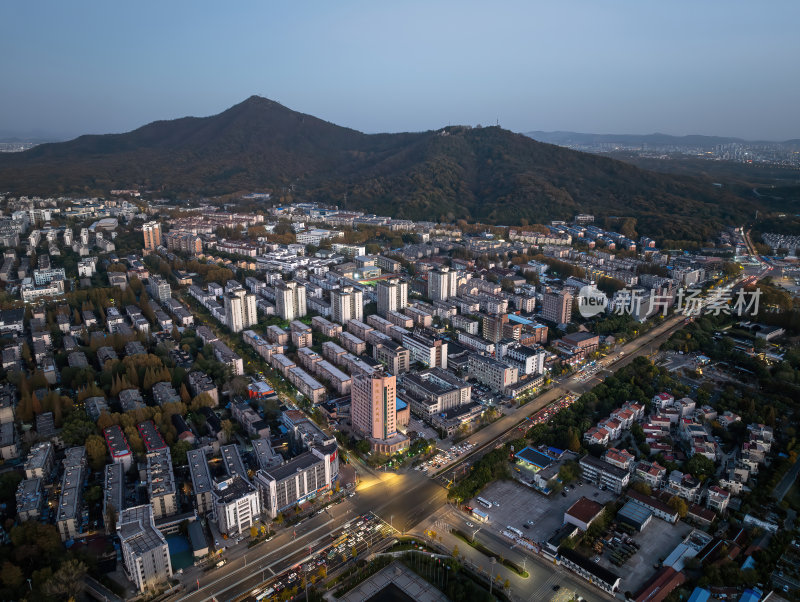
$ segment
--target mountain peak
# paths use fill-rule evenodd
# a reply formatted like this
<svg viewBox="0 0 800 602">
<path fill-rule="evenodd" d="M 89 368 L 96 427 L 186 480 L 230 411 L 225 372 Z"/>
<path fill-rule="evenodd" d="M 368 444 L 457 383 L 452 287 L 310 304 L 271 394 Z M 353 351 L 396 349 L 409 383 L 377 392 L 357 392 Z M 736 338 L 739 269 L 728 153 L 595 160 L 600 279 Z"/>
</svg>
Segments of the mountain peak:
<svg viewBox="0 0 800 602">
<path fill-rule="evenodd" d="M 368 135 L 290 109 L 273 100 L 255 95 L 216 115 L 155 122 L 123 135 L 85 136 L 66 143 L 40 145 L 28 151 L 0 156 L 0 179 L 5 189 L 18 194 L 107 194 L 113 188 L 138 188 L 166 195 L 218 195 L 265 189 L 281 190 L 291 184 L 300 198 L 337 204 L 346 194 L 348 207 L 399 218 L 451 220 L 462 218 L 510 225 L 526 218 L 530 223 L 569 218 L 576 213 L 631 216 L 649 237 L 682 239 L 712 236 L 724 224 L 741 219 L 753 209 L 740 198 L 714 188 L 708 182 L 655 174 L 615 160 L 543 144 L 498 127 L 446 129 L 428 132 Z"/>
</svg>

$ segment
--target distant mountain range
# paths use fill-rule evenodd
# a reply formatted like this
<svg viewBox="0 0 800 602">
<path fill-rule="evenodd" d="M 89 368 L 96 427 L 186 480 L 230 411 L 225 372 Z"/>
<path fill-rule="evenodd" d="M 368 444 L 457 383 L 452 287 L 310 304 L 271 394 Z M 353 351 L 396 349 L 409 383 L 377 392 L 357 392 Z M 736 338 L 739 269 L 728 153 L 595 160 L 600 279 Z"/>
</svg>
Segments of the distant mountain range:
<svg viewBox="0 0 800 602">
<path fill-rule="evenodd" d="M 83 136 L 69 142 L 44 144 L 23 152 L 0 155 L 0 190 L 21 194 L 106 194 L 113 188 L 139 188 L 160 196 L 186 197 L 206 195 L 224 195 L 269 189 L 279 198 L 291 188 L 295 199 L 314 200 L 400 218 L 450 220 L 464 218 L 509 225 L 571 218 L 575 213 L 588 212 L 619 226 L 619 217 L 637 221 L 639 231 L 660 239 L 701 239 L 714 235 L 723 224 L 740 223 L 756 209 L 758 200 L 746 200 L 703 179 L 658 174 L 615 160 L 538 142 L 528 136 L 493 127 L 476 128 L 457 126 L 426 132 L 369 135 L 290 110 L 271 100 L 255 96 L 215 116 L 154 122 L 126 134 Z"/>
<path fill-rule="evenodd" d="M 661 147 L 666 146 L 701 148 L 712 148 L 716 146 L 733 143 L 748 144 L 769 144 L 789 146 L 800 146 L 800 139 L 795 139 L 777 142 L 763 141 L 751 141 L 739 138 L 697 135 L 675 136 L 659 133 L 642 135 L 630 134 L 598 134 L 561 131 L 532 131 L 525 134 L 537 141 L 564 146 L 578 145 L 583 146 L 602 144 L 619 144 L 627 146 L 637 146 L 644 145 Z"/>
</svg>

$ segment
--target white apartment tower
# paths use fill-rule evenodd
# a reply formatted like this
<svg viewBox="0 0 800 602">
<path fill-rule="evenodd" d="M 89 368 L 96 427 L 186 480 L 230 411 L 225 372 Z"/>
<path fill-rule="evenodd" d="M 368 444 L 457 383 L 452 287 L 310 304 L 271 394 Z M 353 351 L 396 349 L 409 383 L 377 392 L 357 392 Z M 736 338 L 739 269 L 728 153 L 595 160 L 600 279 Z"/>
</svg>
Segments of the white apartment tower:
<svg viewBox="0 0 800 602">
<path fill-rule="evenodd" d="M 276 309 L 280 317 L 285 320 L 291 321 L 304 316 L 307 314 L 306 294 L 306 288 L 295 282 L 280 282 L 275 286 L 276 296 Z"/>
<path fill-rule="evenodd" d="M 256 296 L 245 289 L 238 289 L 225 294 L 224 299 L 225 318 L 226 324 L 233 332 L 239 332 L 257 323 L 256 302 Z"/>
<path fill-rule="evenodd" d="M 378 282 L 377 287 L 377 310 L 379 315 L 384 317 L 391 311 L 402 311 L 408 304 L 408 283 L 395 278 Z"/>
<path fill-rule="evenodd" d="M 428 297 L 435 301 L 442 301 L 457 295 L 457 272 L 451 270 L 447 267 L 441 267 L 430 272 L 428 282 Z"/>
<path fill-rule="evenodd" d="M 357 320 L 362 321 L 363 317 L 363 295 L 361 291 L 352 287 L 342 287 L 341 289 L 331 291 L 331 315 L 334 322 L 341 324 L 345 324 L 351 320 Z"/>
</svg>

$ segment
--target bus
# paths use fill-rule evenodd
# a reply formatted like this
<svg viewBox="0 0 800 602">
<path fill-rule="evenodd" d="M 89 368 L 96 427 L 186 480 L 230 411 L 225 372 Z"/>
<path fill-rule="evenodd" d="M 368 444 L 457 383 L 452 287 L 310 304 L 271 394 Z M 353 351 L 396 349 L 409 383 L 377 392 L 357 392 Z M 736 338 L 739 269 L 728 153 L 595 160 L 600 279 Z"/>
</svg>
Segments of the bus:
<svg viewBox="0 0 800 602">
<path fill-rule="evenodd" d="M 519 537 L 523 537 L 523 533 L 518 529 L 511 526 L 506 526 L 506 530 L 518 536 Z"/>
<path fill-rule="evenodd" d="M 274 588 L 269 588 L 255 597 L 256 602 L 260 602 L 274 593 Z"/>
<path fill-rule="evenodd" d="M 493 507 L 491 503 L 483 498 L 478 496 L 477 500 L 480 504 L 488 509 L 490 509 Z"/>
<path fill-rule="evenodd" d="M 346 533 L 342 533 L 333 543 L 331 546 L 335 548 L 344 543 L 348 540 L 348 536 Z"/>
</svg>

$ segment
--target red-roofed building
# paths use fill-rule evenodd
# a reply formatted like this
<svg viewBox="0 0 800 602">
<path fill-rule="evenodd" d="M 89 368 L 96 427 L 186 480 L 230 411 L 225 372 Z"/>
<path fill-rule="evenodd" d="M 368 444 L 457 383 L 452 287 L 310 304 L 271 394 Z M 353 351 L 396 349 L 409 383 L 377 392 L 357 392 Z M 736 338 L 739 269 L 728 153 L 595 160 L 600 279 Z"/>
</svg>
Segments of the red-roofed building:
<svg viewBox="0 0 800 602">
<path fill-rule="evenodd" d="M 590 444 L 607 445 L 609 441 L 609 433 L 604 427 L 591 427 L 584 435 L 584 440 Z"/>
<path fill-rule="evenodd" d="M 635 459 L 634 456 L 624 449 L 620 450 L 615 448 L 610 448 L 605 453 L 603 457 L 605 461 L 613 465 L 629 471 Z"/>
<path fill-rule="evenodd" d="M 719 513 L 724 512 L 730 500 L 730 492 L 715 485 L 709 487 L 707 498 L 707 507 L 714 510 Z"/>
<path fill-rule="evenodd" d="M 648 581 L 635 597 L 635 602 L 659 602 L 663 600 L 676 588 L 685 582 L 685 575 L 681 572 L 677 572 L 671 567 L 662 567 L 651 580 Z"/>
<path fill-rule="evenodd" d="M 657 394 L 652 398 L 652 403 L 657 407 L 662 410 L 673 405 L 674 401 L 674 397 L 666 392 L 661 393 Z"/>
<path fill-rule="evenodd" d="M 603 506 L 597 502 L 581 496 L 564 514 L 564 524 L 571 524 L 576 526 L 584 531 L 587 531 L 592 522 L 599 517 L 603 510 Z"/>
<path fill-rule="evenodd" d="M 117 424 L 104 429 L 104 436 L 113 462 L 121 464 L 126 472 L 132 467 L 133 457 L 130 447 L 121 427 Z"/>
</svg>

